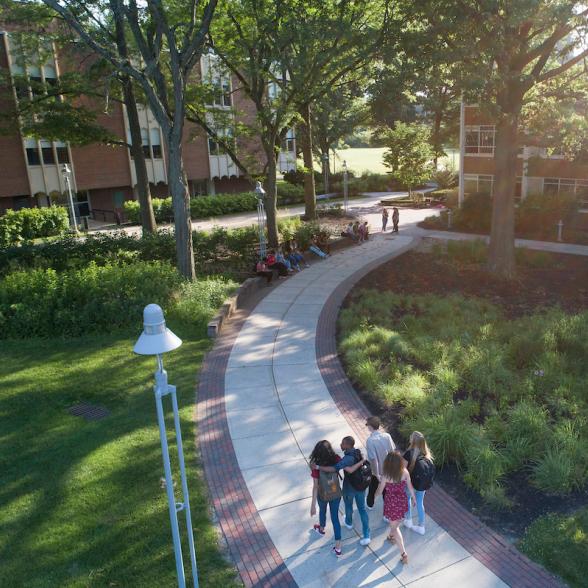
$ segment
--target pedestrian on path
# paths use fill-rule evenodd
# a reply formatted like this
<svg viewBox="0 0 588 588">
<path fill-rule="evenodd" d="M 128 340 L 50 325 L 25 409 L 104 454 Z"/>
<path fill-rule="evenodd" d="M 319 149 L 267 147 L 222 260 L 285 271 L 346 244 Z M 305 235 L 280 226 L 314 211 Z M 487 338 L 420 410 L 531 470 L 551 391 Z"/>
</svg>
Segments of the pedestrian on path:
<svg viewBox="0 0 588 588">
<path fill-rule="evenodd" d="M 433 461 L 433 456 L 426 442 L 424 435 L 418 431 L 414 431 L 410 437 L 408 450 L 404 453 L 403 457 L 407 464 L 407 467 L 416 496 L 416 504 L 418 516 L 418 525 L 413 525 L 412 520 L 413 511 L 411 503 L 409 502 L 404 522 L 404 526 L 422 535 L 425 535 L 425 518 L 424 499 L 426 491 L 432 487 L 433 481 L 435 474 L 435 467 Z"/>
<path fill-rule="evenodd" d="M 382 212 L 382 232 L 385 232 L 389 218 L 389 213 L 387 209 L 388 208 L 383 207 Z"/>
<path fill-rule="evenodd" d="M 414 490 L 402 456 L 400 452 L 395 451 L 388 454 L 384 461 L 382 478 L 375 496 L 382 494 L 385 488 L 386 492 L 384 500 L 384 517 L 389 521 L 390 531 L 387 538 L 398 546 L 401 552 L 401 563 L 408 564 L 408 556 L 406 552 L 402 534 L 400 530 L 400 526 L 408 507 L 407 489 L 410 494 L 413 505 L 416 501 Z"/>
<path fill-rule="evenodd" d="M 362 524 L 362 538 L 359 543 L 363 546 L 369 545 L 371 540 L 370 535 L 369 520 L 365 500 L 365 489 L 360 490 L 353 487 L 350 474 L 352 474 L 351 468 L 355 465 L 359 467 L 366 461 L 361 455 L 361 451 L 355 448 L 355 440 L 352 436 L 347 436 L 342 439 L 340 447 L 344 454 L 343 458 L 333 467 L 321 467 L 320 471 L 339 471 L 343 469 L 345 472 L 343 486 L 343 497 L 345 508 L 345 519 L 344 523 L 347 528 L 352 529 L 353 504 L 355 502 Z"/>
<path fill-rule="evenodd" d="M 336 556 L 341 556 L 341 526 L 339 520 L 339 507 L 342 495 L 338 474 L 334 466 L 342 460 L 334 451 L 329 441 L 323 440 L 316 444 L 309 458 L 311 469 L 311 476 L 313 480 L 313 489 L 310 513 L 311 517 L 316 516 L 316 506 L 318 501 L 319 509 L 319 523 L 313 526 L 314 531 L 320 535 L 325 535 L 327 505 L 329 509 L 335 537 L 335 545 L 333 549 Z M 359 463 L 344 469 L 351 473 L 360 467 L 363 463 Z M 323 471 L 318 468 L 322 466 L 331 466 L 329 471 Z"/>
<path fill-rule="evenodd" d="M 374 505 L 375 494 L 380 482 L 382 476 L 384 460 L 389 453 L 397 449 L 390 435 L 386 432 L 380 430 L 381 424 L 380 418 L 376 416 L 370 416 L 366 421 L 366 425 L 371 434 L 366 441 L 367 457 L 371 465 L 372 473 L 372 479 L 369 488 L 367 498 L 367 506 L 368 510 L 372 509 Z"/>
<path fill-rule="evenodd" d="M 393 210 L 392 216 L 393 228 L 393 232 L 394 232 L 398 233 L 399 215 L 399 211 L 397 207 L 394 207 Z"/>
<path fill-rule="evenodd" d="M 363 243 L 366 239 L 366 227 L 364 223 L 360 223 L 358 227 L 359 243 Z"/>
</svg>

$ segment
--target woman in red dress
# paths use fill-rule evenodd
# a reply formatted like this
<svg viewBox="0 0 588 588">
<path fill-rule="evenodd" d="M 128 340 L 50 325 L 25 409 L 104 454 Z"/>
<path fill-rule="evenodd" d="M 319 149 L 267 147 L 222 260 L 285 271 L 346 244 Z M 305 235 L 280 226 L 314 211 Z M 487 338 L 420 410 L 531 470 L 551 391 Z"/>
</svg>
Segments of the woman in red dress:
<svg viewBox="0 0 588 588">
<path fill-rule="evenodd" d="M 401 551 L 401 563 L 408 564 L 408 557 L 406 553 L 402 534 L 399 527 L 408 509 L 408 503 L 406 487 L 409 491 L 413 506 L 417 503 L 414 490 L 402 456 L 399 451 L 392 451 L 384 459 L 382 477 L 376 493 L 376 497 L 386 490 L 383 513 L 390 525 L 390 531 L 388 538 L 391 542 L 396 543 Z"/>
</svg>

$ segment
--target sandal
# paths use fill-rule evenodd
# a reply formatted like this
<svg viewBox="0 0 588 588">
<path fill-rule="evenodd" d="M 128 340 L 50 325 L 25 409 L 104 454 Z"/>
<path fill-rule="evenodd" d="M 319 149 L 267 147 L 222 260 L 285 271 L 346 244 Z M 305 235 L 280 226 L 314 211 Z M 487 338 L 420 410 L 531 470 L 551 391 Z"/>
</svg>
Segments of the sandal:
<svg viewBox="0 0 588 588">
<path fill-rule="evenodd" d="M 400 562 L 405 565 L 408 564 L 408 556 L 406 552 L 403 552 L 401 555 L 401 557 Z"/>
</svg>

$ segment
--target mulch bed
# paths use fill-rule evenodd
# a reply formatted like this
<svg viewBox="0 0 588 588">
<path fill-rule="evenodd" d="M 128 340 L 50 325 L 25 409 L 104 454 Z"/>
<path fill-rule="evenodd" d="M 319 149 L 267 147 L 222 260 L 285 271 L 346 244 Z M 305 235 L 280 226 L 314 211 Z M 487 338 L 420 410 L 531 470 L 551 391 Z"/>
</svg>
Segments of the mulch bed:
<svg viewBox="0 0 588 588">
<path fill-rule="evenodd" d="M 479 265 L 461 265 L 444 258 L 413 250 L 384 264 L 361 280 L 343 303 L 347 307 L 362 287 L 408 294 L 433 294 L 441 296 L 453 294 L 483 298 L 501 307 L 509 318 L 514 318 L 536 312 L 542 308 L 557 306 L 570 313 L 585 311 L 588 307 L 588 259 L 578 256 L 549 254 L 549 262 L 539 268 L 520 267 L 515 281 L 504 281 L 490 275 Z M 448 465 L 438 472 L 437 481 L 447 492 L 487 524 L 513 541 L 519 538 L 530 523 L 536 518 L 548 512 L 570 512 L 588 503 L 588 491 L 575 493 L 562 498 L 547 495 L 529 485 L 524 474 L 518 473 L 507 481 L 508 495 L 517 504 L 510 512 L 497 512 L 486 506 L 478 495 L 464 484 L 456 467 Z M 385 406 L 355 385 L 362 399 L 371 411 L 381 417 L 395 440 L 401 445 L 406 442 L 398 430 L 400 408 Z"/>
</svg>

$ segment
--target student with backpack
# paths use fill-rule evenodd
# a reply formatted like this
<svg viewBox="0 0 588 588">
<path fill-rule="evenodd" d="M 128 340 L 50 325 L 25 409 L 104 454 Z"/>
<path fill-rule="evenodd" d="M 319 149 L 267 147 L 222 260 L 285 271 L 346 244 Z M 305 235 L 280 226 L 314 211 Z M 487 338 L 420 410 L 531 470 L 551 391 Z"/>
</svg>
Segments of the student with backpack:
<svg viewBox="0 0 588 588">
<path fill-rule="evenodd" d="M 416 502 L 418 517 L 418 525 L 414 525 L 412 521 L 413 509 L 409 500 L 408 508 L 403 525 L 419 534 L 424 535 L 425 531 L 425 518 L 424 499 L 426 491 L 432 487 L 435 474 L 435 468 L 432 454 L 426 442 L 424 435 L 418 431 L 414 431 L 410 437 L 408 450 L 404 453 L 403 457 L 407 464 L 407 467 L 416 496 Z"/>
<path fill-rule="evenodd" d="M 315 517 L 317 501 L 319 506 L 319 523 L 313 526 L 314 531 L 320 535 L 325 535 L 326 517 L 326 511 L 328 505 L 335 536 L 335 544 L 333 551 L 338 558 L 341 554 L 341 529 L 338 511 L 342 495 L 341 487 L 339 481 L 339 475 L 333 466 L 342 460 L 334 451 L 329 441 L 323 440 L 317 443 L 310 456 L 311 476 L 313 480 L 313 489 L 310 513 L 311 517 Z M 346 472 L 352 473 L 361 467 L 361 462 L 345 468 Z M 331 466 L 329 471 L 318 470 L 322 466 Z"/>
<path fill-rule="evenodd" d="M 371 540 L 370 535 L 369 520 L 366 507 L 365 491 L 369 486 L 373 475 L 368 461 L 364 459 L 359 449 L 354 449 L 355 441 L 353 437 L 347 436 L 342 439 L 341 448 L 345 456 L 333 466 L 319 466 L 321 473 L 325 471 L 329 472 L 345 470 L 342 494 L 345 506 L 345 519 L 344 523 L 347 528 L 352 529 L 353 502 L 355 502 L 362 524 L 362 538 L 359 543 L 363 546 L 368 546 Z"/>
</svg>

